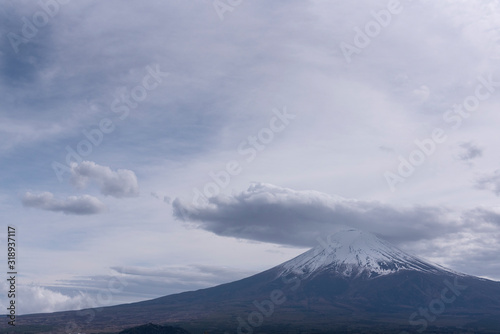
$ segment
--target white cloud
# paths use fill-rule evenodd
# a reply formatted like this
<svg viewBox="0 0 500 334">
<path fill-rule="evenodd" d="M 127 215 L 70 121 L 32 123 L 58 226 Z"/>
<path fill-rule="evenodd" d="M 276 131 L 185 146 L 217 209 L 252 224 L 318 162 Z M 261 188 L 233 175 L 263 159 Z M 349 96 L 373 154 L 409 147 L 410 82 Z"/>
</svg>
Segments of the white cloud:
<svg viewBox="0 0 500 334">
<path fill-rule="evenodd" d="M 53 194 L 49 192 L 44 192 L 40 194 L 34 194 L 30 192 L 26 192 L 22 199 L 22 202 L 25 207 L 31 207 L 49 211 L 62 212 L 66 214 L 83 215 L 97 214 L 105 211 L 106 207 L 100 200 L 90 195 L 74 196 L 70 196 L 64 200 L 59 200 L 55 199 Z"/>
<path fill-rule="evenodd" d="M 17 295 L 16 293 L 17 314 L 45 313 L 69 310 L 77 310 L 92 307 L 95 305 L 95 301 L 88 295 L 82 292 L 76 294 L 72 296 L 40 286 L 32 285 L 17 285 Z M 9 301 L 3 296 L 7 296 L 8 286 L 6 283 L 2 282 L 1 291 L 2 289 L 2 296 L 0 298 L 3 306 Z"/>
<path fill-rule="evenodd" d="M 79 164 L 73 163 L 71 167 L 73 182 L 79 187 L 85 187 L 90 180 L 94 181 L 99 185 L 101 194 L 118 198 L 127 197 L 137 197 L 139 194 L 139 187 L 136 175 L 133 171 L 124 169 L 119 169 L 116 171 L 112 171 L 109 167 L 98 165 L 94 162 L 88 161 L 84 161 Z"/>
</svg>

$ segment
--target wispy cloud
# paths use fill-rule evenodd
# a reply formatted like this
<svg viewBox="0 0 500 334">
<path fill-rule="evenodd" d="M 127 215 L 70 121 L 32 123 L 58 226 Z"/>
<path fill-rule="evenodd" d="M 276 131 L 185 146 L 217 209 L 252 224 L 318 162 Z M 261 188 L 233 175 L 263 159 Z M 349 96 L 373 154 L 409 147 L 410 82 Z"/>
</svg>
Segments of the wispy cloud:
<svg viewBox="0 0 500 334">
<path fill-rule="evenodd" d="M 110 268 L 113 271 L 107 275 L 98 275 L 88 276 L 67 280 L 61 280 L 53 289 L 63 291 L 67 289 L 88 290 L 88 294 L 92 297 L 92 293 L 104 290 L 110 286 L 110 282 L 114 282 L 113 286 L 121 287 L 125 293 L 138 299 L 150 298 L 154 296 L 176 293 L 188 290 L 205 288 L 241 279 L 256 273 L 253 271 L 212 265 L 200 264 L 192 264 L 190 265 L 174 265 L 147 267 L 139 266 L 117 266 Z"/>
<path fill-rule="evenodd" d="M 480 157 L 483 155 L 483 150 L 472 142 L 464 142 L 466 143 L 461 143 L 459 146 L 461 150 L 461 152 L 458 157 L 461 160 L 467 162 Z"/>
<path fill-rule="evenodd" d="M 142 279 L 159 280 L 171 286 L 188 285 L 196 285 L 200 287 L 206 287 L 243 278 L 254 272 L 218 266 L 197 264 L 191 264 L 193 265 L 155 267 L 151 268 L 134 266 L 118 267 L 111 268 L 120 274 L 137 277 L 142 277 Z"/>
<path fill-rule="evenodd" d="M 26 192 L 22 199 L 22 202 L 25 207 L 31 207 L 49 211 L 62 212 L 66 214 L 81 215 L 88 215 L 101 213 L 106 210 L 106 206 L 98 199 L 90 195 L 74 196 L 70 196 L 63 200 L 55 199 L 53 194 L 49 192 L 45 192 L 38 194 L 34 194 L 30 192 Z"/>
<path fill-rule="evenodd" d="M 488 190 L 494 193 L 495 195 L 500 196 L 500 169 L 492 173 L 487 174 L 480 177 L 475 181 L 475 184 L 476 188 L 484 190 Z"/>
</svg>

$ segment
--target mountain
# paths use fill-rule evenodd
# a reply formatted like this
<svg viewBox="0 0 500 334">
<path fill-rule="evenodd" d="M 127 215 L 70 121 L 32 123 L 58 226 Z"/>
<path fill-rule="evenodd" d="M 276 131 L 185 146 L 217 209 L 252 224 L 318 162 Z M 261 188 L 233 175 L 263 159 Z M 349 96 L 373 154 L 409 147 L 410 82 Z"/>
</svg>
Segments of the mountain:
<svg viewBox="0 0 500 334">
<path fill-rule="evenodd" d="M 397 248 L 393 245 L 369 233 L 354 229 L 350 229 L 338 233 L 330 237 L 328 244 L 320 245 L 297 257 L 280 265 L 283 271 L 280 275 L 297 274 L 306 279 L 324 272 L 332 272 L 348 278 L 354 278 L 363 277 L 368 279 L 383 275 L 392 274 L 402 270 L 410 270 L 431 273 L 444 273 L 459 274 L 446 268 L 430 264 Z"/>
<path fill-rule="evenodd" d="M 500 333 L 500 283 L 456 272 L 411 255 L 372 234 L 351 229 L 330 236 L 327 243 L 316 247 L 291 260 L 256 275 L 237 281 L 202 290 L 180 293 L 142 302 L 103 308 L 97 311 L 91 310 L 32 315 L 19 317 L 18 325 L 48 327 L 51 333 L 68 333 L 68 324 L 77 333 L 119 332 L 125 328 L 148 323 L 166 324 L 179 326 L 193 333 L 372 333 L 397 334 L 422 332 L 433 333 Z"/>
</svg>

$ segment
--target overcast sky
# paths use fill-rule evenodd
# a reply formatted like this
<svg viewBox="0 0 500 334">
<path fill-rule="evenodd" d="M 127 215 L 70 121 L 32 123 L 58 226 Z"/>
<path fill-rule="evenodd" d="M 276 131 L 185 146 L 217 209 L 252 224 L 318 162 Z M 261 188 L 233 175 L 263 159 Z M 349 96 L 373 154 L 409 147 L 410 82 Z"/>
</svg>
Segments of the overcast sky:
<svg viewBox="0 0 500 334">
<path fill-rule="evenodd" d="M 318 244 L 317 238 L 349 226 L 373 232 L 413 254 L 468 274 L 500 280 L 500 204 L 500 131 L 500 5 L 498 1 L 338 0 L 243 1 L 215 0 L 124 1 L 0 0 L 0 205 L 5 243 L 7 226 L 16 226 L 19 313 L 48 312 L 137 301 L 236 280 L 275 266 Z M 7 303 L 5 280 L 0 302 Z"/>
</svg>

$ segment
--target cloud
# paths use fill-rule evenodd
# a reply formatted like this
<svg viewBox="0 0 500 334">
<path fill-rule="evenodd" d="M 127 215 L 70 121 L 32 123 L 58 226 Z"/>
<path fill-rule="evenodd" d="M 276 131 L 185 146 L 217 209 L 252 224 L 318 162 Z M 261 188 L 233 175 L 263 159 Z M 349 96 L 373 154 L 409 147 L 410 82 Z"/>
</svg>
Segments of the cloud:
<svg viewBox="0 0 500 334">
<path fill-rule="evenodd" d="M 174 216 L 183 221 L 196 223 L 197 227 L 220 235 L 274 243 L 309 247 L 315 245 L 319 236 L 330 233 L 346 226 L 350 226 L 377 233 L 394 242 L 413 241 L 423 239 L 432 239 L 445 233 L 456 231 L 460 226 L 450 218 L 451 212 L 443 208 L 418 206 L 410 208 L 397 208 L 377 202 L 351 200 L 314 191 L 298 191 L 266 184 L 257 183 L 250 186 L 247 190 L 232 196 L 220 196 L 209 198 L 209 203 L 203 205 L 195 204 L 187 205 L 177 198 L 172 202 Z"/>
<path fill-rule="evenodd" d="M 358 228 L 375 233 L 411 253 L 462 272 L 494 279 L 498 279 L 498 262 L 492 254 L 497 254 L 500 249 L 497 241 L 500 236 L 500 211 L 485 207 L 475 207 L 461 211 L 445 207 L 427 206 L 399 207 L 373 201 L 360 201 L 330 195 L 315 191 L 299 191 L 267 184 L 257 183 L 252 185 L 245 191 L 229 196 L 220 196 L 209 198 L 206 204 L 185 204 L 177 198 L 172 203 L 174 216 L 197 227 L 214 233 L 218 235 L 299 247 L 313 247 L 327 235 L 347 226 Z"/>
<path fill-rule="evenodd" d="M 421 102 L 424 102 L 428 100 L 430 95 L 430 89 L 426 85 L 422 85 L 422 86 L 416 89 L 412 92 L 415 97 Z"/>
<path fill-rule="evenodd" d="M 116 267 L 110 268 L 121 274 L 127 275 L 127 277 L 140 277 L 154 281 L 159 281 L 172 286 L 189 286 L 206 287 L 243 278 L 254 273 L 250 271 L 244 271 L 220 266 L 196 264 L 181 266 L 169 266 L 150 268 L 139 267 L 135 266 Z"/>
<path fill-rule="evenodd" d="M 460 160 L 465 161 L 469 161 L 482 156 L 483 152 L 482 150 L 471 142 L 467 142 L 459 145 L 459 146 L 462 150 L 462 151 L 458 157 Z"/>
<path fill-rule="evenodd" d="M 59 285 L 53 288 L 63 290 L 67 289 L 72 290 L 80 290 L 85 289 L 91 297 L 93 293 L 108 289 L 110 286 L 121 291 L 134 299 L 141 300 L 184 291 L 200 289 L 234 281 L 244 278 L 256 273 L 255 271 L 236 269 L 235 268 L 201 264 L 192 264 L 190 265 L 173 265 L 157 267 L 125 266 L 117 266 L 110 268 L 113 271 L 106 275 L 98 275 L 81 277 L 77 279 L 61 280 Z M 119 296 L 113 295 L 113 304 Z"/>
<path fill-rule="evenodd" d="M 85 187 L 90 180 L 94 181 L 99 185 L 101 194 L 118 198 L 129 197 L 137 197 L 139 194 L 139 188 L 137 178 L 133 171 L 124 169 L 119 169 L 116 171 L 112 171 L 108 166 L 102 166 L 90 161 L 84 161 L 79 164 L 73 163 L 71 167 L 72 175 L 72 181 L 79 187 Z"/>
<path fill-rule="evenodd" d="M 171 198 L 171 197 L 166 195 L 164 196 L 163 196 L 156 192 L 150 192 L 151 196 L 155 198 L 164 202 L 164 203 L 171 204 L 172 199 Z"/>
<path fill-rule="evenodd" d="M 68 132 L 67 128 L 71 127 L 69 120 L 62 124 L 52 123 L 47 124 L 43 122 L 39 122 L 32 124 L 25 122 L 25 120 L 12 120 L 3 115 L 0 115 L 0 136 L 8 140 L 3 140 L 0 144 L 0 154 L 22 144 L 25 145 L 29 143 L 34 143 L 51 138 L 56 137 Z"/>
<path fill-rule="evenodd" d="M 478 207 L 464 212 L 459 216 L 462 222 L 463 228 L 455 233 L 441 235 L 433 240 L 423 240 L 412 245 L 409 250 L 412 253 L 430 259 L 434 262 L 465 273 L 489 278 L 498 280 L 500 278 L 499 273 L 500 266 L 495 255 L 500 252 L 500 244 L 497 242 L 500 237 L 500 212 L 490 209 L 482 207 Z"/>
<path fill-rule="evenodd" d="M 477 179 L 475 183 L 476 188 L 484 190 L 488 190 L 492 191 L 495 195 L 500 196 L 500 169 L 488 175 L 483 176 Z"/>
<path fill-rule="evenodd" d="M 81 292 L 72 295 L 62 293 L 45 287 L 32 285 L 31 286 L 19 285 L 16 303 L 18 305 L 17 312 L 19 314 L 46 313 L 68 310 L 77 310 L 94 306 L 96 304 L 89 295 Z M 6 283 L 2 282 L 1 286 L 2 294 L 3 296 L 7 296 L 8 287 Z M 8 302 L 5 297 L 1 297 L 3 306 Z"/>
<path fill-rule="evenodd" d="M 70 196 L 64 200 L 59 200 L 55 199 L 53 194 L 49 192 L 44 192 L 40 194 L 33 194 L 30 192 L 26 192 L 22 199 L 22 202 L 25 207 L 31 207 L 49 211 L 62 212 L 66 214 L 83 215 L 97 214 L 105 211 L 106 207 L 100 200 L 92 196 L 87 195 L 77 196 Z"/>
<path fill-rule="evenodd" d="M 393 153 L 395 152 L 393 148 L 383 145 L 381 145 L 380 147 L 379 145 L 379 150 L 386 152 Z"/>
<path fill-rule="evenodd" d="M 494 211 L 490 209 L 481 208 L 477 208 L 466 212 L 463 215 L 463 219 L 471 223 L 477 224 L 496 225 L 500 226 L 500 213 Z"/>
</svg>

